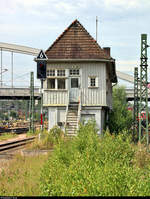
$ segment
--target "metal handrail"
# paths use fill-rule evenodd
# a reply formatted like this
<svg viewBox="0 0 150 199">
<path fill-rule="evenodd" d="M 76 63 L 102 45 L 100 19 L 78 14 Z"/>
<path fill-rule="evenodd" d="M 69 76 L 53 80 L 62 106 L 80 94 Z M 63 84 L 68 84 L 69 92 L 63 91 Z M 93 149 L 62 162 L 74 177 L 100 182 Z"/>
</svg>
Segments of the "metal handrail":
<svg viewBox="0 0 150 199">
<path fill-rule="evenodd" d="M 65 125 L 65 134 L 66 132 L 67 121 L 67 117 L 69 105 L 69 89 L 68 92 L 68 99 L 66 108 L 66 112 Z"/>
<path fill-rule="evenodd" d="M 77 126 L 77 130 L 79 128 L 79 124 L 81 116 L 81 105 L 82 107 L 81 99 L 81 95 L 82 93 L 80 88 L 79 94 L 79 98 L 78 111 L 78 115 Z"/>
</svg>

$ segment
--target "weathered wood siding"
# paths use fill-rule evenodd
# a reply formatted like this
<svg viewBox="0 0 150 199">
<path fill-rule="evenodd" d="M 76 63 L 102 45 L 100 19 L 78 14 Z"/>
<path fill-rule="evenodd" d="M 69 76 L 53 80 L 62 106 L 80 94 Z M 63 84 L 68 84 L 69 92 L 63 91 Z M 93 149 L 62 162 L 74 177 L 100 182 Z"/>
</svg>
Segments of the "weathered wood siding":
<svg viewBox="0 0 150 199">
<path fill-rule="evenodd" d="M 106 106 L 106 67 L 105 63 L 86 63 L 83 65 L 82 63 L 82 76 L 81 80 L 82 84 L 82 104 L 90 106 L 90 105 L 95 106 L 97 105 L 102 106 Z M 90 76 L 94 76 L 98 77 L 98 87 L 96 88 L 88 88 L 88 77 Z"/>
<path fill-rule="evenodd" d="M 44 104 L 45 106 L 62 105 L 66 105 L 68 102 L 68 95 L 67 91 L 70 87 L 69 85 L 70 81 L 68 81 L 69 79 L 69 69 L 76 68 L 80 68 L 80 79 L 81 99 L 82 105 L 87 106 L 107 106 L 106 95 L 106 63 L 94 62 L 89 63 L 85 62 L 81 62 L 83 63 L 54 63 L 48 64 L 47 69 L 68 69 L 66 72 L 67 77 L 66 80 L 66 90 L 51 90 L 47 89 L 47 79 L 44 83 Z M 98 87 L 96 88 L 89 88 L 88 85 L 88 77 L 90 76 L 94 76 L 98 77 Z"/>
<path fill-rule="evenodd" d="M 66 91 L 58 91 L 45 89 L 44 91 L 43 98 L 43 105 L 46 106 L 66 106 L 68 103 L 68 92 Z"/>
<path fill-rule="evenodd" d="M 112 107 L 112 84 L 110 78 L 110 73 L 109 68 L 107 68 L 106 73 L 106 97 L 107 107 L 108 105 L 111 109 Z"/>
</svg>

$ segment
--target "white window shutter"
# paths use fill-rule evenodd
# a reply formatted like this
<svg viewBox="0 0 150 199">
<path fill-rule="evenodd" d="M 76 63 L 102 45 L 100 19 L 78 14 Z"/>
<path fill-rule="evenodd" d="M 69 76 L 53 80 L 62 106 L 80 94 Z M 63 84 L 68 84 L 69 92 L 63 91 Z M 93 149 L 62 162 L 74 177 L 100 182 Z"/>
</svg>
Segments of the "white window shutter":
<svg viewBox="0 0 150 199">
<path fill-rule="evenodd" d="M 88 87 L 92 86 L 90 84 L 90 77 L 88 77 Z"/>
<path fill-rule="evenodd" d="M 98 87 L 98 77 L 96 77 L 96 87 Z"/>
</svg>

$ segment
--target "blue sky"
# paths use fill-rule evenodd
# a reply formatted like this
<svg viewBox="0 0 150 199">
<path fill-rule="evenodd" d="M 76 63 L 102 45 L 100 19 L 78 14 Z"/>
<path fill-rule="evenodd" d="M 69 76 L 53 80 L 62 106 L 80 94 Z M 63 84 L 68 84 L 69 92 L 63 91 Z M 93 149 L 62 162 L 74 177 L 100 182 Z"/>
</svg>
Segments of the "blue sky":
<svg viewBox="0 0 150 199">
<path fill-rule="evenodd" d="M 146 33 L 148 36 L 149 45 L 150 43 L 150 24 L 149 26 L 150 18 L 150 0 L 0 0 L 1 4 L 0 9 L 0 42 L 18 44 L 46 50 L 65 29 L 76 19 L 78 19 L 91 35 L 95 38 L 95 24 L 96 16 L 98 16 L 98 42 L 101 47 L 111 47 L 111 56 L 116 59 L 116 64 L 117 70 L 126 71 L 129 73 L 133 72 L 134 68 L 140 64 L 140 38 L 142 33 Z M 26 81 L 27 85 L 29 82 L 29 75 L 24 75 L 32 71 L 36 71 L 36 65 L 33 61 L 33 57 L 25 55 L 15 54 L 14 59 L 14 79 L 20 81 Z M 11 78 L 10 73 L 11 69 L 10 64 L 10 53 L 4 53 L 3 62 L 4 68 L 8 68 L 8 72 L 4 72 L 3 79 L 9 81 Z M 150 55 L 150 49 L 148 49 L 148 55 Z M 34 84 L 38 84 L 38 79 Z"/>
</svg>

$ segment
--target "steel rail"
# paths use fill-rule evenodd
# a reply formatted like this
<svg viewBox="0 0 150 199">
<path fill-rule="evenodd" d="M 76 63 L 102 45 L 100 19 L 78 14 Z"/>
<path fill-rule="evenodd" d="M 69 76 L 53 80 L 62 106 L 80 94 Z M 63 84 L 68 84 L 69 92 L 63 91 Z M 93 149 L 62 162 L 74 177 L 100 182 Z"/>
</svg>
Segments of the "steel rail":
<svg viewBox="0 0 150 199">
<path fill-rule="evenodd" d="M 33 140 L 34 140 L 36 136 L 33 136 L 33 137 L 21 139 L 22 140 L 17 140 L 9 142 L 8 142 L 1 144 L 0 145 L 0 154 L 4 152 L 9 151 L 12 149 L 16 149 L 21 146 L 23 146 L 29 143 L 33 142 Z"/>
</svg>

